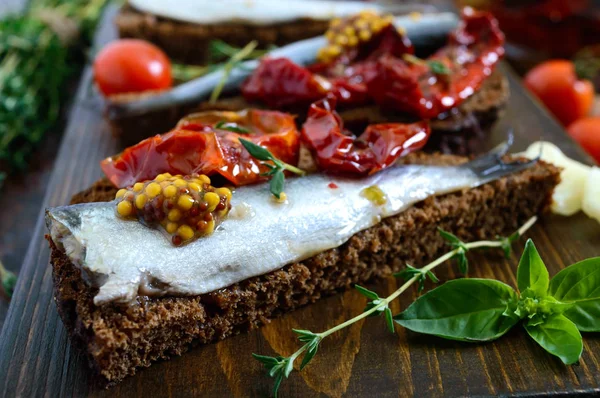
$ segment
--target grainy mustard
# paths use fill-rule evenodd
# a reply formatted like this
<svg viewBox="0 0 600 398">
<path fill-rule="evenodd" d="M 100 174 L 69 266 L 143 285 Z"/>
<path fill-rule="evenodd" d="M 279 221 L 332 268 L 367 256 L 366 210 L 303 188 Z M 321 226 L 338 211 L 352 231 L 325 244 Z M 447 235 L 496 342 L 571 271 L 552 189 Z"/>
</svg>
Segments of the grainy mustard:
<svg viewBox="0 0 600 398">
<path fill-rule="evenodd" d="M 138 220 L 149 226 L 158 228 L 168 235 L 174 245 L 178 246 L 203 236 L 212 234 L 216 226 L 227 214 L 231 208 L 232 191 L 224 187 L 216 188 L 211 185 L 210 178 L 205 175 L 173 176 L 167 172 L 157 176 L 154 180 L 136 183 L 131 187 L 119 190 L 116 195 L 116 212 L 121 218 Z"/>
</svg>

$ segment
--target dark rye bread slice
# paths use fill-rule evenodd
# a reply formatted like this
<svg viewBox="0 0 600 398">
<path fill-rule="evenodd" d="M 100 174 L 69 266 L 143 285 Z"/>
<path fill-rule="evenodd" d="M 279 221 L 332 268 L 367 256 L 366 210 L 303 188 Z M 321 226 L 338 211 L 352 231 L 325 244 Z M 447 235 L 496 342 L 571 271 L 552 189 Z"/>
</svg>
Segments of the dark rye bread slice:
<svg viewBox="0 0 600 398">
<path fill-rule="evenodd" d="M 170 57 L 182 63 L 204 65 L 209 60 L 208 53 L 210 40 L 222 40 L 233 46 L 242 47 L 248 44 L 249 38 L 258 41 L 259 48 L 266 48 L 270 45 L 282 46 L 297 41 L 321 35 L 326 31 L 329 25 L 329 20 L 315 20 L 303 18 L 289 22 L 258 26 L 239 23 L 222 23 L 207 25 L 189 23 L 162 17 L 140 11 L 130 6 L 124 6 L 116 17 L 115 22 L 120 38 L 134 38 L 146 40 L 155 44 L 165 51 Z"/>
<path fill-rule="evenodd" d="M 502 73 L 497 71 L 485 81 L 481 89 L 460 105 L 431 122 L 433 132 L 428 145 L 429 150 L 462 155 L 474 153 L 476 148 L 481 147 L 481 143 L 486 137 L 486 129 L 500 117 L 508 102 L 510 94 L 508 81 Z M 133 145 L 145 138 L 171 130 L 181 118 L 191 113 L 210 110 L 230 110 L 235 111 L 252 107 L 256 108 L 265 107 L 255 103 L 249 103 L 239 96 L 222 99 L 213 104 L 207 102 L 178 106 L 131 116 L 107 117 L 112 131 L 119 139 L 123 146 Z M 368 124 L 395 121 L 411 121 L 405 115 L 393 112 L 383 112 L 376 106 L 366 106 L 357 108 L 341 109 L 340 113 L 345 122 L 357 131 L 361 131 L 364 126 Z M 151 92 L 142 94 L 128 94 L 111 97 L 112 107 L 118 105 L 156 94 Z M 307 109 L 293 109 L 293 113 L 297 114 L 299 124 L 303 121 Z M 109 102 L 107 115 L 111 115 L 111 106 Z"/>
<path fill-rule="evenodd" d="M 358 233 L 340 247 L 326 251 L 306 260 L 260 276 L 254 277 L 215 292 L 192 297 L 139 298 L 132 306 L 105 305 L 97 308 L 92 302 L 96 291 L 83 281 L 80 271 L 49 238 L 53 271 L 55 299 L 61 317 L 72 339 L 86 352 L 90 364 L 106 384 L 114 383 L 157 360 L 181 354 L 194 345 L 210 343 L 257 327 L 282 314 L 360 283 L 386 277 L 402 268 L 406 263 L 421 265 L 440 255 L 447 247 L 437 231 L 438 226 L 466 240 L 489 238 L 510 233 L 530 217 L 544 211 L 550 204 L 552 192 L 559 181 L 559 169 L 541 161 L 530 169 L 475 188 L 428 199 L 393 217 L 387 218 L 377 225 Z M 116 191 L 104 178 L 87 190 L 74 196 L 72 203 L 112 200 Z M 465 158 L 443 155 L 412 154 L 405 159 L 406 163 L 449 165 L 465 162 Z"/>
</svg>

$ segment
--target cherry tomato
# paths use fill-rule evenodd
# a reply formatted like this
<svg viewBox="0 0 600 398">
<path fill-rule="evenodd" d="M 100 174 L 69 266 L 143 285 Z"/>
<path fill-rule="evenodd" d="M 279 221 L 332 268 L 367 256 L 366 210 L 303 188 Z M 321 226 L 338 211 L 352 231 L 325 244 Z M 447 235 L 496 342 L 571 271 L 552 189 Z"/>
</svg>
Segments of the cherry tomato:
<svg viewBox="0 0 600 398">
<path fill-rule="evenodd" d="M 576 120 L 587 116 L 590 111 L 593 104 L 594 96 L 594 89 L 593 85 L 590 81 L 579 79 L 576 74 L 574 64 L 570 61 L 564 60 L 552 60 L 543 63 L 532 69 L 525 77 L 525 85 L 536 95 L 564 126 L 567 126 Z"/>
<path fill-rule="evenodd" d="M 589 154 L 600 164 L 600 117 L 590 117 L 588 118 L 584 118 L 576 121 L 567 128 L 568 132 L 572 138 L 576 140 L 584 149 Z"/>
<path fill-rule="evenodd" d="M 134 39 L 122 39 L 110 43 L 101 50 L 94 61 L 94 79 L 101 92 L 106 96 L 123 93 L 130 93 L 166 89 L 172 87 L 171 65 L 169 59 L 161 49 L 146 41 Z"/>
</svg>

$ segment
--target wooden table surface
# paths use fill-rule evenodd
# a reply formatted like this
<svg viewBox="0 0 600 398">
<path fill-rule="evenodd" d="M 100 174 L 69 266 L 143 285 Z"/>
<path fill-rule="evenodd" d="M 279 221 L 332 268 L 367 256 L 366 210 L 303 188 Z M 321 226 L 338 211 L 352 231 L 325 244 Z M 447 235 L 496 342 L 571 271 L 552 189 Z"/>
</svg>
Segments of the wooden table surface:
<svg viewBox="0 0 600 398">
<path fill-rule="evenodd" d="M 273 384 L 249 353 L 289 355 L 298 347 L 291 328 L 323 330 L 359 313 L 365 305 L 365 298 L 352 291 L 329 298 L 280 318 L 259 330 L 232 338 L 219 343 L 197 348 L 181 357 L 156 364 L 107 391 L 97 387 L 86 365 L 83 355 L 70 344 L 52 299 L 52 283 L 40 206 L 29 211 L 37 216 L 35 227 L 26 230 L 29 246 L 6 323 L 0 335 L 0 396 L 114 396 L 267 396 Z M 326 340 L 312 363 L 301 373 L 295 372 L 281 387 L 282 396 L 390 396 L 523 395 L 540 395 L 570 393 L 589 394 L 600 393 L 600 335 L 585 334 L 584 354 L 579 365 L 567 367 L 535 345 L 518 327 L 496 343 L 473 345 L 417 335 L 398 328 L 395 335 L 388 334 L 381 319 L 369 319 L 356 324 Z M 100 103 L 81 102 L 84 90 L 80 88 L 70 121 L 53 168 L 48 190 L 42 201 L 44 207 L 66 204 L 73 193 L 86 187 L 101 175 L 97 162 L 105 156 L 116 152 L 118 147 L 102 120 Z M 581 214 L 574 217 L 545 216 L 529 234 L 535 241 L 552 274 L 565 266 L 584 258 L 600 255 L 600 225 Z M 559 144 L 568 155 L 589 163 L 590 159 L 564 134 L 562 129 L 535 104 L 520 86 L 517 78 L 506 69 L 510 79 L 512 92 L 509 109 L 494 131 L 490 143 L 503 139 L 509 125 L 515 129 L 517 150 L 524 149 L 528 143 L 542 137 Z M 507 260 L 498 254 L 471 256 L 472 276 L 495 278 L 515 286 L 516 255 Z M 47 178 L 52 157 L 50 147 L 48 160 L 37 175 L 10 187 L 28 195 L 27 182 Z M 397 281 L 391 279 L 369 286 L 382 296 L 396 289 Z M 395 314 L 415 299 L 416 292 L 412 291 L 391 306 Z M 115 34 L 108 22 L 99 33 L 99 41 L 109 40 Z M 444 280 L 458 276 L 452 267 L 444 267 L 438 275 Z M 18 195 L 5 199 L 20 210 Z M 524 240 L 515 245 L 516 254 L 522 251 Z"/>
</svg>

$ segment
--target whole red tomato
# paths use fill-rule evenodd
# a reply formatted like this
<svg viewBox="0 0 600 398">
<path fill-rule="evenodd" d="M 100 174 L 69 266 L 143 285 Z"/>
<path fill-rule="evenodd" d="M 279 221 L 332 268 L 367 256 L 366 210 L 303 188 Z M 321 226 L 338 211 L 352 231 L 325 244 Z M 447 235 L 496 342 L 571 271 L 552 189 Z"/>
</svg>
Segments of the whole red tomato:
<svg viewBox="0 0 600 398">
<path fill-rule="evenodd" d="M 101 50 L 95 59 L 93 67 L 95 81 L 101 92 L 106 96 L 123 93 L 143 92 L 144 91 L 166 89 L 172 87 L 171 65 L 169 59 L 161 49 L 146 41 L 134 39 L 122 39 L 110 43 Z"/>
<path fill-rule="evenodd" d="M 576 121 L 567 128 L 568 132 L 572 138 L 576 140 L 584 149 L 589 154 L 600 164 L 600 117 L 590 117 L 588 118 L 584 118 Z"/>
<path fill-rule="evenodd" d="M 569 125 L 576 120 L 587 116 L 592 107 L 594 96 L 594 88 L 591 82 L 587 80 L 582 80 L 577 77 L 574 64 L 570 61 L 564 60 L 551 60 L 541 64 L 529 71 L 524 80 L 525 84 L 545 105 L 565 127 Z"/>
</svg>

